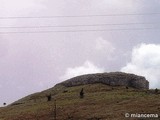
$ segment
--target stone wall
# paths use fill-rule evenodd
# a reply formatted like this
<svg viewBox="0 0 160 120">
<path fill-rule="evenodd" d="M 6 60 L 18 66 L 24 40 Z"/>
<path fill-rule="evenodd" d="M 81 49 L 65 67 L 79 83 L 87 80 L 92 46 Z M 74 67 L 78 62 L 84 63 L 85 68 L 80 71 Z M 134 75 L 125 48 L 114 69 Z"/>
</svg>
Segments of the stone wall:
<svg viewBox="0 0 160 120">
<path fill-rule="evenodd" d="M 140 89 L 149 89 L 149 82 L 145 79 L 146 78 L 142 76 L 138 76 L 133 74 L 124 73 L 120 72 L 113 72 L 109 73 L 105 73 L 89 74 L 75 77 L 58 84 L 57 85 L 59 85 L 59 84 L 65 86 L 65 87 L 69 87 L 83 85 L 88 84 L 101 83 L 113 86 L 126 86 L 135 88 Z"/>
</svg>

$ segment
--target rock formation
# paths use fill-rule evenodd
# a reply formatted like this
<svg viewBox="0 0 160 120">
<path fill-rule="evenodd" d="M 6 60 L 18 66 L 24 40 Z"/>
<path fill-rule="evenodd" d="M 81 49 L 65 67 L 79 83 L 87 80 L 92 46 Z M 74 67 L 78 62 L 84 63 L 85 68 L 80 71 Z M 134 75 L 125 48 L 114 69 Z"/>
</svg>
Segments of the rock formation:
<svg viewBox="0 0 160 120">
<path fill-rule="evenodd" d="M 113 72 L 109 73 L 104 73 L 90 74 L 78 76 L 70 79 L 56 85 L 62 85 L 66 87 L 69 87 L 83 85 L 88 84 L 101 83 L 113 86 L 126 86 L 135 88 L 140 89 L 149 89 L 149 82 L 145 79 L 146 78 L 142 76 L 138 76 L 133 74 L 124 73 L 122 72 Z"/>
</svg>

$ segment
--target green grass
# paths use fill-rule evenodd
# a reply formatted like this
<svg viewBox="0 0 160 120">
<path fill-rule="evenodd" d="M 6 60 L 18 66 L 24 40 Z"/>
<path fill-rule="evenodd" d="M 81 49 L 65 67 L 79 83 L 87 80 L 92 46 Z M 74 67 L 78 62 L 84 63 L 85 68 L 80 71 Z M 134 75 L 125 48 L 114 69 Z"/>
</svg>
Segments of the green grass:
<svg viewBox="0 0 160 120">
<path fill-rule="evenodd" d="M 93 84 L 91 85 L 86 85 L 71 87 L 56 86 L 56 88 L 49 89 L 40 93 L 34 94 L 16 102 L 24 102 L 25 104 L 14 105 L 12 106 L 8 106 L 4 108 L 0 108 L 0 120 L 49 120 L 54 117 L 54 111 L 55 101 L 56 99 L 57 113 L 57 120 L 67 120 L 71 119 L 76 120 L 87 120 L 95 118 L 101 118 L 101 120 L 107 120 L 105 119 L 114 120 L 124 120 L 124 113 L 160 113 L 160 94 L 149 94 L 144 90 L 139 90 L 131 88 L 127 89 L 122 86 L 112 87 L 107 85 L 101 84 Z M 48 102 L 47 103 L 46 94 L 50 94 L 54 95 L 52 101 Z M 84 89 L 84 98 L 80 100 L 79 93 L 82 88 Z M 31 99 L 38 99 L 35 101 Z"/>
</svg>

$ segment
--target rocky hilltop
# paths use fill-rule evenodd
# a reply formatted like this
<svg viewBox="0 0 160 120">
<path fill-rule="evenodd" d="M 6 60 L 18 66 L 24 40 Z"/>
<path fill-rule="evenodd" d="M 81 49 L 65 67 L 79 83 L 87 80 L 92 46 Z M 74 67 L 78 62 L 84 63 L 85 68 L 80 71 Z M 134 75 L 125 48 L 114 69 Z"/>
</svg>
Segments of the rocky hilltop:
<svg viewBox="0 0 160 120">
<path fill-rule="evenodd" d="M 140 89 L 149 89 L 149 82 L 144 78 L 146 77 L 140 76 L 136 76 L 138 75 L 131 74 L 120 72 L 112 72 L 108 73 L 104 73 L 90 74 L 78 76 L 67 80 L 61 83 L 57 84 L 58 85 L 62 85 L 66 87 L 70 87 L 82 85 L 88 84 L 101 83 L 108 85 L 115 86 L 126 86 L 135 88 Z"/>
<path fill-rule="evenodd" d="M 112 72 L 110 73 L 105 73 L 91 74 L 79 76 L 65 81 L 49 89 L 36 93 L 27 96 L 5 107 L 0 107 L 0 120 L 51 120 L 55 119 L 60 120 L 124 120 L 125 118 L 126 111 L 129 111 L 131 113 L 160 113 L 160 95 L 157 88 L 157 92 L 154 90 L 148 90 L 149 86 L 149 83 L 144 77 L 120 72 Z M 84 93 L 83 99 L 79 94 L 83 87 L 85 95 Z M 130 89 L 125 89 L 127 85 Z"/>
</svg>

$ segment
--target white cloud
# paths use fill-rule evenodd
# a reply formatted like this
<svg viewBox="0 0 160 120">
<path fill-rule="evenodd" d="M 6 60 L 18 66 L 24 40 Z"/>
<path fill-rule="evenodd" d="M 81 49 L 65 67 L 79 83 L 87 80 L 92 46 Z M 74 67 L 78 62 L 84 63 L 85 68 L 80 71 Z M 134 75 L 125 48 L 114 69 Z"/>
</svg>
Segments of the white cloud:
<svg viewBox="0 0 160 120">
<path fill-rule="evenodd" d="M 65 80 L 76 76 L 85 74 L 96 73 L 104 72 L 104 69 L 102 68 L 100 68 L 95 65 L 91 62 L 90 61 L 86 61 L 82 66 L 80 66 L 72 68 L 68 68 L 65 73 L 65 75 L 60 78 L 63 80 Z"/>
<path fill-rule="evenodd" d="M 131 62 L 129 63 L 127 63 L 127 65 L 121 69 L 121 71 L 134 73 L 136 74 L 145 76 L 146 78 L 150 83 L 150 88 L 160 88 L 160 56 L 160 45 L 152 44 L 141 44 L 133 48 Z"/>
</svg>

